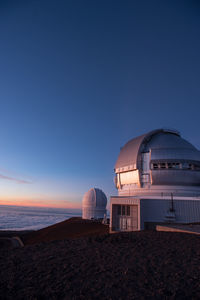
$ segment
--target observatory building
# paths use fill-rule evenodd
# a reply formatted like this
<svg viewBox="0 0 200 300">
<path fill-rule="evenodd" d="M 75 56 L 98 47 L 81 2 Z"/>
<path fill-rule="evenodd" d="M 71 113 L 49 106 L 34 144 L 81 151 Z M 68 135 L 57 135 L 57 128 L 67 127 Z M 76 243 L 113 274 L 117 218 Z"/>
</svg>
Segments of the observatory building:
<svg viewBox="0 0 200 300">
<path fill-rule="evenodd" d="M 85 219 L 103 219 L 105 214 L 106 214 L 106 210 L 107 200 L 106 196 L 103 191 L 97 188 L 93 188 L 86 192 L 85 194 L 82 201 L 82 218 Z"/>
<path fill-rule="evenodd" d="M 110 231 L 133 231 L 148 228 L 156 224 L 173 222 L 176 223 L 185 223 L 200 222 L 200 151 L 187 141 L 183 139 L 177 131 L 170 130 L 158 129 L 135 138 L 126 143 L 121 150 L 115 165 L 115 184 L 119 194 L 110 198 Z"/>
</svg>

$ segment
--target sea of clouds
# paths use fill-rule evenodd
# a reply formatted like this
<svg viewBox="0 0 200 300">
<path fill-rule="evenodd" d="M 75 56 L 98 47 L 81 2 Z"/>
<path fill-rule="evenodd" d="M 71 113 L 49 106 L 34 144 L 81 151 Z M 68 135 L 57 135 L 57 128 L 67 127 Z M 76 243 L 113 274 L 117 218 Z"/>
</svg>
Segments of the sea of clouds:
<svg viewBox="0 0 200 300">
<path fill-rule="evenodd" d="M 40 229 L 59 222 L 63 221 L 72 217 L 76 216 L 81 217 L 81 210 L 75 209 L 48 208 L 34 207 L 24 207 L 14 206 L 0 205 L 0 230 L 35 230 Z"/>
</svg>

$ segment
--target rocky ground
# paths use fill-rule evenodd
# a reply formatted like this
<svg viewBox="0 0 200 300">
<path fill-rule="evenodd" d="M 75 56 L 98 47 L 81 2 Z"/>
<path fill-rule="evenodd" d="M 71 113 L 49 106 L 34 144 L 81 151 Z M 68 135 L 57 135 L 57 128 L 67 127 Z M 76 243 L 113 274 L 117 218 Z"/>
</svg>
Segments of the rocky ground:
<svg viewBox="0 0 200 300">
<path fill-rule="evenodd" d="M 119 299 L 199 299 L 200 291 L 200 237 L 195 235 L 178 233 L 149 231 L 114 234 L 110 235 L 104 232 L 108 228 L 102 225 L 97 234 L 89 230 L 84 232 L 84 237 L 75 235 L 79 225 L 81 231 L 85 224 L 75 219 L 71 224 L 75 221 L 74 232 L 71 236 L 61 240 L 52 240 L 56 235 L 56 227 L 53 227 L 51 240 L 51 227 L 47 228 L 48 237 L 51 241 L 41 241 L 41 230 L 37 237 L 35 232 L 31 239 L 31 233 L 24 241 L 26 245 L 22 248 L 12 249 L 1 247 L 0 254 L 0 299 Z M 59 226 L 68 227 L 64 224 Z"/>
<path fill-rule="evenodd" d="M 109 232 L 109 227 L 101 224 L 101 222 L 89 220 L 83 220 L 82 218 L 74 217 L 67 220 L 48 227 L 42 229 L 34 232 L 26 233 L 21 235 L 23 241 L 26 245 L 35 244 L 41 242 L 47 242 L 56 240 L 60 240 L 68 238 L 71 239 L 82 237 L 94 236 L 99 235 L 105 234 Z"/>
</svg>

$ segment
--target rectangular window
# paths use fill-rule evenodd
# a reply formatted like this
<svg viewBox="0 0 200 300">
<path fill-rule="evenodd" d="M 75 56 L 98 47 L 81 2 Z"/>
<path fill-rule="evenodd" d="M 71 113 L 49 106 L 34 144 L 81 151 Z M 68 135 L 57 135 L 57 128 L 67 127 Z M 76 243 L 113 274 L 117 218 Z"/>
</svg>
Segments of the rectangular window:
<svg viewBox="0 0 200 300">
<path fill-rule="evenodd" d="M 191 164 L 191 169 L 194 170 L 200 170 L 200 166 L 195 164 Z"/>
<path fill-rule="evenodd" d="M 117 205 L 117 214 L 120 215 L 121 215 L 121 205 Z"/>
<path fill-rule="evenodd" d="M 182 169 L 188 169 L 189 168 L 189 164 L 187 162 L 183 162 L 185 163 L 182 163 Z"/>
<path fill-rule="evenodd" d="M 166 167 L 165 163 L 161 163 L 160 165 L 161 169 L 165 169 Z"/>
<path fill-rule="evenodd" d="M 120 182 L 122 185 L 129 184 L 139 184 L 139 172 L 138 170 L 134 170 L 132 171 L 124 172 L 119 174 L 120 176 Z"/>
<path fill-rule="evenodd" d="M 122 216 L 130 216 L 130 209 L 131 209 L 130 205 L 116 205 L 117 209 L 117 215 Z"/>
</svg>

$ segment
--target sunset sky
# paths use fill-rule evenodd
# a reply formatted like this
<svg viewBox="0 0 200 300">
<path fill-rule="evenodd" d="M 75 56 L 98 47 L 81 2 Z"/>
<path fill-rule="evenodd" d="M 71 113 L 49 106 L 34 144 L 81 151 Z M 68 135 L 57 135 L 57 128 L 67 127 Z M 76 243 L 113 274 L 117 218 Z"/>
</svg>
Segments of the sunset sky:
<svg viewBox="0 0 200 300">
<path fill-rule="evenodd" d="M 62 1 L 40 0 L 13 1 L 1 0 L 0 5 L 0 204 L 6 204 L 59 207 L 79 207 L 84 193 L 92 187 L 98 187 L 106 193 L 107 197 L 118 194 L 113 182 L 114 173 L 113 169 L 121 147 L 130 139 L 153 129 L 165 127 L 178 129 L 184 137 L 200 149 L 200 5 L 198 0 L 139 1 L 81 0 Z"/>
</svg>

